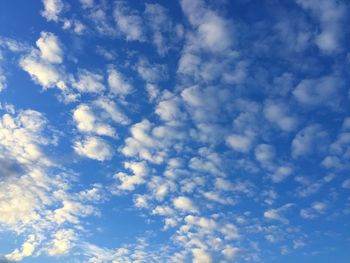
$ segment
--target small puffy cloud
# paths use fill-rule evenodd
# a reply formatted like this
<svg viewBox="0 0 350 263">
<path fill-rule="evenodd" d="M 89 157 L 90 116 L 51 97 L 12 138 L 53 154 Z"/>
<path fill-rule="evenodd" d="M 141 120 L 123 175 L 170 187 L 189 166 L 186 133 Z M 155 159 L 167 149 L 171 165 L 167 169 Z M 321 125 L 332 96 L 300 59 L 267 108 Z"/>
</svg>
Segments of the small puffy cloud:
<svg viewBox="0 0 350 263">
<path fill-rule="evenodd" d="M 63 57 L 63 52 L 61 46 L 61 45 L 57 37 L 53 33 L 47 32 L 41 32 L 41 36 L 36 42 L 36 44 L 39 49 L 41 53 L 41 58 L 46 61 L 50 63 L 62 63 L 63 60 L 62 55 Z"/>
<path fill-rule="evenodd" d="M 292 154 L 293 158 L 303 157 L 312 153 L 317 149 L 322 149 L 321 145 L 324 145 L 327 138 L 327 132 L 322 129 L 320 125 L 314 124 L 315 125 L 310 125 L 299 131 L 295 137 L 292 142 Z"/>
<path fill-rule="evenodd" d="M 87 70 L 80 70 L 76 81 L 73 81 L 72 85 L 79 91 L 83 93 L 100 93 L 105 90 L 105 88 L 103 82 L 103 76 L 97 73 L 91 72 Z"/>
<path fill-rule="evenodd" d="M 41 14 L 49 21 L 53 21 L 56 22 L 59 20 L 59 16 L 62 11 L 63 11 L 64 5 L 62 1 L 63 0 L 42 0 L 44 7 L 44 9 Z"/>
<path fill-rule="evenodd" d="M 326 210 L 328 207 L 327 203 L 323 202 L 315 202 L 313 203 L 312 203 L 311 207 L 303 209 L 300 210 L 300 216 L 305 219 L 313 219 L 317 217 L 322 214 L 324 214 Z"/>
<path fill-rule="evenodd" d="M 73 118 L 77 125 L 77 127 L 81 132 L 88 133 L 93 133 L 99 135 L 111 136 L 112 137 L 116 136 L 116 133 L 114 129 L 109 124 L 99 121 L 99 119 L 93 112 L 89 105 L 84 104 L 80 104 L 74 111 L 73 114 Z"/>
<path fill-rule="evenodd" d="M 228 136 L 227 135 L 226 141 L 227 145 L 231 147 L 234 150 L 239 152 L 246 153 L 250 151 L 253 141 L 253 140 L 252 136 L 246 135 L 232 134 Z"/>
<path fill-rule="evenodd" d="M 264 213 L 264 217 L 271 220 L 279 221 L 283 223 L 287 223 L 289 222 L 287 218 L 285 218 L 284 213 L 290 209 L 290 208 L 294 206 L 293 204 L 289 203 L 279 208 L 275 209 L 270 209 L 265 211 Z"/>
<path fill-rule="evenodd" d="M 116 25 L 119 32 L 121 34 L 125 37 L 127 41 L 144 41 L 145 39 L 145 35 L 144 31 L 143 22 L 137 11 L 133 10 L 131 10 L 126 6 L 124 2 L 117 2 L 114 11 L 114 16 Z"/>
<path fill-rule="evenodd" d="M 131 85 L 119 71 L 117 71 L 117 69 L 113 67 L 109 67 L 108 72 L 108 80 L 107 78 L 108 84 L 112 94 L 123 96 L 128 94 L 132 92 L 133 88 Z"/>
<path fill-rule="evenodd" d="M 163 141 L 162 137 L 168 138 L 166 136 L 174 135 L 175 136 L 179 134 L 162 126 L 154 128 L 152 122 L 151 124 L 148 120 L 144 120 L 140 122 L 135 124 L 130 128 L 131 136 L 125 140 L 125 144 L 121 151 L 125 156 L 134 157 L 138 156 L 141 159 L 149 161 L 155 163 L 162 163 L 164 160 L 167 153 L 166 149 L 171 140 Z"/>
<path fill-rule="evenodd" d="M 339 90 L 343 87 L 343 81 L 339 77 L 333 76 L 326 76 L 321 78 L 311 79 L 306 79 L 301 81 L 296 87 L 292 93 L 299 102 L 310 106 L 314 106 L 319 104 L 324 103 L 331 106 L 335 106 L 335 103 L 337 103 L 339 94 Z"/>
<path fill-rule="evenodd" d="M 49 88 L 53 87 L 58 84 L 62 77 L 61 76 L 60 70 L 56 67 L 46 62 L 40 60 L 35 54 L 31 54 L 31 55 L 23 57 L 20 61 L 20 65 L 24 71 L 26 71 L 31 77 L 34 81 L 40 85 L 45 88 Z"/>
<path fill-rule="evenodd" d="M 341 41 L 343 34 L 342 28 L 346 16 L 347 8 L 345 4 L 340 1 L 332 0 L 321 0 L 317 1 L 303 0 L 296 0 L 297 3 L 303 8 L 308 11 L 319 21 L 321 29 L 319 33 L 315 38 L 315 42 L 319 49 L 323 52 L 328 54 L 333 53 L 337 51 L 341 48 Z"/>
<path fill-rule="evenodd" d="M 203 249 L 195 248 L 196 249 L 192 249 L 193 259 L 192 263 L 212 263 L 213 261 L 212 257 L 211 257 L 210 253 L 209 253 Z"/>
<path fill-rule="evenodd" d="M 78 130 L 84 133 L 90 134 L 94 134 L 113 137 L 117 137 L 117 133 L 110 123 L 117 123 L 123 125 L 129 124 L 129 120 L 119 108 L 113 101 L 107 98 L 100 97 L 100 98 L 94 101 L 90 104 L 81 104 L 73 110 L 73 118 L 77 126 Z"/>
<path fill-rule="evenodd" d="M 160 101 L 156 107 L 155 112 L 158 116 L 159 115 L 162 120 L 167 121 L 174 121 L 183 119 L 185 116 L 184 112 L 182 112 L 180 104 L 180 99 L 176 97 L 172 98 L 171 98 Z"/>
<path fill-rule="evenodd" d="M 239 251 L 239 249 L 235 247 L 229 246 L 225 247 L 222 251 L 223 256 L 224 255 L 227 260 L 234 260 L 236 258 Z"/>
<path fill-rule="evenodd" d="M 181 0 L 181 6 L 183 11 L 189 20 L 191 24 L 196 30 L 197 37 L 196 35 L 195 37 L 197 40 L 196 44 L 202 47 L 203 49 L 214 52 L 224 52 L 228 50 L 232 45 L 233 34 L 232 33 L 232 26 L 230 22 L 226 19 L 220 16 L 211 10 L 206 6 L 204 1 L 198 0 L 193 1 L 191 0 Z"/>
<path fill-rule="evenodd" d="M 149 174 L 149 170 L 147 164 L 144 162 L 124 162 L 124 167 L 132 171 L 132 175 L 129 175 L 125 173 L 121 172 L 118 173 L 114 175 L 114 178 L 118 180 L 121 183 L 116 187 L 120 190 L 126 190 L 130 191 L 134 190 L 136 186 L 144 183 L 145 181 L 145 177 Z"/>
<path fill-rule="evenodd" d="M 146 82 L 155 83 L 163 79 L 164 79 L 167 74 L 167 70 L 165 66 L 160 64 L 150 63 L 147 59 L 143 58 L 141 59 L 140 59 L 136 66 L 136 69 L 141 78 L 145 80 Z"/>
<path fill-rule="evenodd" d="M 5 255 L 5 258 L 10 261 L 20 261 L 24 258 L 32 255 L 34 252 L 39 243 L 36 236 L 34 235 L 29 235 L 28 239 L 24 242 L 21 248 L 22 249 L 16 249 L 12 252 L 9 254 Z"/>
<path fill-rule="evenodd" d="M 343 181 L 341 186 L 346 189 L 350 189 L 350 179 L 347 179 Z"/>
<path fill-rule="evenodd" d="M 4 90 L 6 87 L 7 86 L 5 74 L 4 76 L 2 73 L 0 69 L 0 92 Z"/>
<path fill-rule="evenodd" d="M 254 152 L 256 160 L 260 162 L 261 164 L 266 165 L 270 164 L 270 163 L 273 159 L 275 156 L 275 149 L 272 145 L 266 144 L 258 144 Z"/>
<path fill-rule="evenodd" d="M 276 103 L 271 101 L 267 101 L 265 104 L 263 111 L 265 118 L 276 125 L 281 129 L 288 132 L 293 130 L 297 127 L 298 122 L 297 118 L 292 116 L 288 113 L 288 109 L 280 103 Z"/>
<path fill-rule="evenodd" d="M 96 137 L 92 136 L 90 136 L 81 141 L 75 141 L 74 145 L 74 149 L 79 155 L 87 157 L 94 160 L 103 161 L 111 159 L 113 155 L 113 150 L 109 144 L 104 140 L 101 138 Z"/>
<path fill-rule="evenodd" d="M 173 199 L 173 203 L 176 208 L 182 211 L 186 212 L 197 213 L 198 211 L 198 209 L 190 198 L 182 196 L 176 197 L 178 198 Z"/>
<path fill-rule="evenodd" d="M 291 166 L 285 165 L 284 166 L 280 166 L 277 168 L 276 169 L 271 176 L 270 175 L 272 181 L 275 183 L 279 183 L 283 181 L 293 173 L 293 168 Z"/>
<path fill-rule="evenodd" d="M 48 255 L 53 256 L 57 256 L 64 255 L 70 252 L 71 249 L 75 240 L 77 239 L 76 234 L 72 229 L 61 229 L 54 233 L 52 237 L 53 239 L 49 245 L 47 249 L 47 251 Z"/>
</svg>

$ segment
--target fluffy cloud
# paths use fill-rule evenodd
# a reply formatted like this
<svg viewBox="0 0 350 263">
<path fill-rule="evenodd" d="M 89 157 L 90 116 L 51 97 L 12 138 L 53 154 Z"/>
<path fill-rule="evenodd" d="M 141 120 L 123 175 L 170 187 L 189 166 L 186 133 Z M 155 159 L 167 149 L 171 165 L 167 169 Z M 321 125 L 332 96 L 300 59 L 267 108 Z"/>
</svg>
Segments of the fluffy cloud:
<svg viewBox="0 0 350 263">
<path fill-rule="evenodd" d="M 285 131 L 291 131 L 295 129 L 298 123 L 298 122 L 297 118 L 290 115 L 286 107 L 279 103 L 275 103 L 271 101 L 267 101 L 265 104 L 263 112 L 265 117 L 271 122 L 275 124 L 280 128 Z"/>
<path fill-rule="evenodd" d="M 305 156 L 314 152 L 315 148 L 321 150 L 325 147 L 320 147 L 326 142 L 327 136 L 327 134 L 320 126 L 316 124 L 314 124 L 306 127 L 300 131 L 299 131 L 295 137 L 292 142 L 292 154 L 293 158 L 296 158 Z"/>
<path fill-rule="evenodd" d="M 133 41 L 137 40 L 140 41 L 144 41 L 145 39 L 145 34 L 143 31 L 143 25 L 141 17 L 140 17 L 136 11 L 132 10 L 131 10 L 122 2 L 117 2 L 114 11 L 114 16 L 117 27 L 117 28 L 122 35 L 129 41 Z"/>
<path fill-rule="evenodd" d="M 103 161 L 111 159 L 113 155 L 113 150 L 109 144 L 103 139 L 98 137 L 90 136 L 80 141 L 75 141 L 74 145 L 74 149 L 79 155 L 88 157 L 89 158 L 100 161 Z"/>
<path fill-rule="evenodd" d="M 321 32 L 315 37 L 315 42 L 320 50 L 326 53 L 331 53 L 337 51 L 341 48 L 342 30 L 341 30 L 344 20 L 346 12 L 346 6 L 341 2 L 333 0 L 322 0 L 318 1 L 302 0 L 295 0 L 299 5 L 306 10 L 310 11 L 310 12 L 320 23 Z"/>
<path fill-rule="evenodd" d="M 124 165 L 125 168 L 131 170 L 133 174 L 131 175 L 125 174 L 127 173 L 120 172 L 114 175 L 115 180 L 116 179 L 121 183 L 116 186 L 120 190 L 127 190 L 131 191 L 135 189 L 136 186 L 144 183 L 145 181 L 145 176 L 147 176 L 149 172 L 149 170 L 146 163 L 144 162 L 125 162 Z"/>
<path fill-rule="evenodd" d="M 179 196 L 173 200 L 173 203 L 176 208 L 185 212 L 197 213 L 198 211 L 198 209 L 190 198 L 182 196 Z"/>
<path fill-rule="evenodd" d="M 41 53 L 41 57 L 42 59 L 47 61 L 50 63 L 62 63 L 63 59 L 63 53 L 60 42 L 59 42 L 58 38 L 54 34 L 47 32 L 41 32 L 41 36 L 36 42 L 37 47 L 38 47 Z"/>
<path fill-rule="evenodd" d="M 44 6 L 44 10 L 42 11 L 42 15 L 49 21 L 53 21 L 57 22 L 59 20 L 59 16 L 62 11 L 63 11 L 64 5 L 62 1 L 60 0 L 42 0 Z"/>
<path fill-rule="evenodd" d="M 108 72 L 108 84 L 110 89 L 113 94 L 120 95 L 122 96 L 131 93 L 133 89 L 131 85 L 125 78 L 122 74 L 113 67 L 109 67 Z"/>
<path fill-rule="evenodd" d="M 206 7 L 204 1 L 198 0 L 193 1 L 187 0 L 181 0 L 181 6 L 184 12 L 187 16 L 189 20 L 192 25 L 196 30 L 197 37 L 197 44 L 203 48 L 210 51 L 215 52 L 223 52 L 228 50 L 232 45 L 233 35 L 231 30 L 232 26 L 229 21 L 225 19 Z"/>
<path fill-rule="evenodd" d="M 232 148 L 236 151 L 246 153 L 250 150 L 253 142 L 253 137 L 248 135 L 244 135 L 232 134 L 226 138 L 226 143 Z"/>
<path fill-rule="evenodd" d="M 76 237 L 76 233 L 71 229 L 62 229 L 57 231 L 57 232 L 53 234 L 53 239 L 49 245 L 47 249 L 47 251 L 48 255 L 53 256 L 58 256 L 66 254 L 69 252 L 73 245 L 72 243 L 77 239 Z"/>
<path fill-rule="evenodd" d="M 302 103 L 307 105 L 314 106 L 323 103 L 328 104 L 326 105 L 336 106 L 338 99 L 340 89 L 343 87 L 343 83 L 341 79 L 335 76 L 325 76 L 320 78 L 312 79 L 306 79 L 301 81 L 296 87 L 293 92 L 293 94 L 298 101 Z"/>
<path fill-rule="evenodd" d="M 73 87 L 74 87 L 79 91 L 85 93 L 100 93 L 105 90 L 105 86 L 103 84 L 103 76 L 100 74 L 88 71 L 89 70 L 80 70 L 78 73 L 77 80 L 72 83 Z"/>
</svg>

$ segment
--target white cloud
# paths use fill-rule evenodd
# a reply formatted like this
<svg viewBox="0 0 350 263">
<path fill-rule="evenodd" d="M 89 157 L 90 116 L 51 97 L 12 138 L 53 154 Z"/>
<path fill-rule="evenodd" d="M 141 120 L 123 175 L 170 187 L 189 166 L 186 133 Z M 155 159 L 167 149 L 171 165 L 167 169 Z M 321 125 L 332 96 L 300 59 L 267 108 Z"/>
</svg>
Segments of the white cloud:
<svg viewBox="0 0 350 263">
<path fill-rule="evenodd" d="M 197 249 L 192 249 L 193 259 L 193 263 L 212 263 L 213 261 L 211 255 L 206 251 L 202 249 L 196 248 Z"/>
<path fill-rule="evenodd" d="M 136 66 L 137 71 L 142 78 L 146 81 L 151 83 L 155 83 L 163 79 L 164 79 L 167 74 L 167 71 L 164 65 L 152 63 L 150 63 L 147 59 L 144 58 L 140 59 Z"/>
<path fill-rule="evenodd" d="M 346 189 L 350 189 L 350 179 L 347 179 L 343 181 L 341 185 L 342 187 Z"/>
<path fill-rule="evenodd" d="M 327 105 L 335 106 L 338 100 L 339 90 L 343 87 L 343 83 L 341 79 L 337 77 L 333 76 L 326 76 L 321 78 L 311 79 L 306 79 L 301 81 L 296 87 L 293 92 L 293 94 L 298 101 L 302 103 L 307 105 L 314 106 L 323 103 Z"/>
<path fill-rule="evenodd" d="M 260 162 L 263 165 L 270 165 L 275 156 L 275 149 L 272 145 L 266 144 L 260 144 L 256 146 L 255 151 L 254 150 L 256 160 Z"/>
<path fill-rule="evenodd" d="M 325 202 L 313 202 L 310 208 L 301 209 L 300 212 L 300 216 L 305 219 L 314 219 L 320 215 L 324 214 L 328 206 Z"/>
<path fill-rule="evenodd" d="M 294 130 L 297 126 L 298 122 L 297 118 L 290 115 L 288 112 L 287 108 L 280 103 L 276 103 L 271 101 L 267 101 L 265 104 L 263 112 L 265 117 L 271 122 L 275 124 L 284 131 L 290 131 Z"/>
<path fill-rule="evenodd" d="M 81 92 L 86 93 L 99 93 L 104 92 L 105 88 L 103 84 L 103 76 L 97 73 L 91 72 L 87 70 L 80 70 L 78 74 L 78 79 L 72 83 L 73 86 Z"/>
<path fill-rule="evenodd" d="M 230 22 L 206 7 L 204 1 L 198 0 L 181 0 L 181 6 L 184 12 L 192 25 L 196 30 L 196 44 L 207 50 L 214 52 L 224 52 L 228 50 L 232 45 L 233 34 L 231 30 L 232 26 Z"/>
<path fill-rule="evenodd" d="M 140 122 L 133 125 L 130 130 L 132 136 L 127 138 L 125 141 L 125 144 L 121 151 L 125 156 L 134 157 L 138 156 L 139 158 L 155 163 L 162 163 L 167 154 L 166 147 L 169 142 L 162 142 L 161 136 L 166 132 L 168 132 L 166 135 L 170 135 L 169 134 L 169 131 L 156 127 L 159 129 L 153 129 L 153 125 L 147 120 L 144 120 Z M 154 131 L 158 131 L 159 138 L 157 138 L 152 135 L 157 132 Z"/>
<path fill-rule="evenodd" d="M 62 78 L 60 71 L 58 68 L 46 62 L 40 60 L 36 54 L 37 53 L 31 53 L 33 54 L 23 57 L 20 61 L 20 65 L 23 69 L 25 71 L 29 74 L 34 81 L 45 88 L 48 88 L 56 86 L 60 81 Z"/>
<path fill-rule="evenodd" d="M 41 58 L 46 61 L 50 63 L 62 63 L 63 59 L 63 52 L 61 46 L 61 44 L 57 37 L 53 33 L 47 32 L 41 32 L 41 36 L 36 42 L 37 47 L 38 47 L 41 53 Z"/>
<path fill-rule="evenodd" d="M 327 133 L 322 129 L 320 125 L 314 124 L 315 125 L 310 125 L 299 131 L 295 137 L 292 142 L 292 154 L 293 158 L 303 157 L 312 153 L 317 149 L 322 151 L 322 149 L 321 145 L 325 145 L 325 144 L 327 137 Z"/>
<path fill-rule="evenodd" d="M 84 104 L 80 104 L 75 110 L 74 109 L 73 116 L 75 123 L 76 121 L 77 127 L 81 132 L 88 133 L 93 133 L 98 135 L 102 135 L 114 137 L 116 136 L 116 132 L 113 127 L 110 126 L 110 125 L 100 121 L 98 121 L 99 118 L 94 114 L 92 110 L 88 105 Z"/>
<path fill-rule="evenodd" d="M 59 16 L 62 11 L 63 11 L 64 5 L 62 1 L 60 0 L 42 0 L 44 7 L 44 9 L 41 14 L 49 21 L 53 21 L 57 22 L 59 20 Z"/>
<path fill-rule="evenodd" d="M 290 208 L 294 206 L 293 204 L 289 203 L 287 204 L 282 206 L 282 207 L 275 209 L 270 209 L 265 211 L 264 213 L 264 217 L 268 219 L 273 220 L 279 221 L 283 223 L 288 223 L 289 221 L 286 217 L 285 219 L 284 213 L 288 211 Z"/>
<path fill-rule="evenodd" d="M 141 18 L 138 13 L 134 10 L 130 10 L 127 6 L 125 6 L 124 2 L 117 2 L 114 10 L 114 14 L 115 22 L 120 33 L 125 37 L 127 41 L 144 41 L 145 39 L 145 34 L 143 28 L 143 22 Z"/>
<path fill-rule="evenodd" d="M 74 144 L 74 149 L 79 155 L 88 157 L 88 158 L 100 161 L 103 161 L 111 159 L 113 155 L 113 150 L 109 144 L 104 140 L 101 138 L 96 137 L 92 136 L 90 136 L 81 141 L 75 141 Z"/>
<path fill-rule="evenodd" d="M 126 95 L 132 92 L 133 88 L 131 85 L 125 78 L 122 74 L 113 67 L 111 65 L 108 70 L 108 84 L 111 91 L 114 94 L 124 96 L 122 95 Z"/>
<path fill-rule="evenodd" d="M 319 34 L 315 38 L 315 42 L 320 50 L 326 53 L 332 53 L 338 51 L 341 47 L 341 41 L 343 32 L 342 29 L 343 24 L 346 14 L 346 6 L 341 2 L 333 0 L 321 0 L 317 1 L 303 0 L 296 0 L 297 3 L 306 10 L 310 11 L 313 16 L 319 20 L 321 29 Z"/>
<path fill-rule="evenodd" d="M 0 69 L 0 92 L 4 90 L 6 87 L 7 86 L 5 74 L 4 76 L 2 73 Z"/>
<path fill-rule="evenodd" d="M 236 258 L 239 251 L 239 249 L 235 247 L 229 246 L 228 246 L 223 249 L 222 253 L 225 257 L 226 259 L 230 260 L 234 260 Z"/>
<path fill-rule="evenodd" d="M 283 181 L 293 173 L 293 170 L 291 166 L 285 165 L 283 166 L 281 166 L 277 167 L 273 174 L 271 174 L 271 180 L 275 183 L 279 183 Z"/>
<path fill-rule="evenodd" d="M 173 198 L 173 203 L 176 208 L 183 211 L 187 212 L 196 213 L 198 212 L 198 209 L 190 198 L 182 196 L 181 196 L 174 199 Z"/>
<path fill-rule="evenodd" d="M 251 149 L 253 141 L 253 137 L 248 135 L 230 134 L 226 139 L 226 143 L 232 148 L 236 151 L 246 153 Z"/>
<path fill-rule="evenodd" d="M 59 256 L 63 255 L 68 254 L 73 246 L 74 241 L 77 239 L 76 234 L 73 229 L 61 229 L 54 233 L 52 237 L 53 239 L 50 243 L 48 249 L 47 247 L 47 251 L 48 255 L 53 256 Z"/>
<path fill-rule="evenodd" d="M 26 257 L 31 256 L 38 245 L 40 243 L 36 239 L 35 235 L 29 235 L 28 238 L 23 244 L 21 248 L 22 249 L 16 249 L 12 252 L 9 254 L 5 255 L 5 258 L 10 261 L 22 261 L 22 259 Z"/>
<path fill-rule="evenodd" d="M 132 175 L 129 175 L 125 173 L 121 172 L 118 173 L 114 175 L 114 178 L 118 180 L 121 183 L 117 185 L 117 189 L 123 190 L 127 190 L 131 191 L 135 189 L 135 187 L 145 182 L 145 177 L 149 174 L 149 170 L 147 164 L 144 162 L 124 162 L 124 167 L 132 171 Z"/>
<path fill-rule="evenodd" d="M 185 115 L 182 111 L 180 107 L 180 102 L 179 98 L 175 97 L 167 99 L 165 99 L 160 101 L 157 105 L 155 111 L 156 114 L 159 115 L 162 120 L 167 121 L 178 121 L 184 119 Z"/>
</svg>

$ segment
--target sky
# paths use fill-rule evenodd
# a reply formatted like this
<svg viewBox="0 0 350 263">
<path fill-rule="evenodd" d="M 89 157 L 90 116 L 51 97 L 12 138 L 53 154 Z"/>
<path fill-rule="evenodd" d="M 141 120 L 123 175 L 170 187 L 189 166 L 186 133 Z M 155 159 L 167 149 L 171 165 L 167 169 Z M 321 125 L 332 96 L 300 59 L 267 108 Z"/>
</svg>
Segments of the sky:
<svg viewBox="0 0 350 263">
<path fill-rule="evenodd" d="M 0 9 L 0 262 L 138 263 L 226 263 L 307 263 L 349 263 L 350 255 L 350 67 L 349 2 L 345 0 L 181 0 L 175 1 L 69 0 L 1 0 Z"/>
</svg>

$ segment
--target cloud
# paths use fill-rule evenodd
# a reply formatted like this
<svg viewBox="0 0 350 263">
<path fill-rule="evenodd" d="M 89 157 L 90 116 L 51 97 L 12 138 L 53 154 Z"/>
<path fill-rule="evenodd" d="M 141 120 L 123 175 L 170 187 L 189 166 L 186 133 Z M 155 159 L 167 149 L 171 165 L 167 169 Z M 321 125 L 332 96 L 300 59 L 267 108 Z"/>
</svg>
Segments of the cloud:
<svg viewBox="0 0 350 263">
<path fill-rule="evenodd" d="M 346 189 L 350 189 L 350 179 L 347 179 L 343 181 L 341 185 L 342 187 Z"/>
<path fill-rule="evenodd" d="M 124 167 L 132 171 L 132 175 L 129 175 L 125 173 L 121 172 L 118 173 L 114 175 L 114 178 L 118 180 L 121 183 L 116 186 L 120 190 L 125 190 L 132 191 L 136 188 L 135 187 L 145 182 L 145 178 L 149 173 L 150 172 L 146 163 L 144 162 L 124 162 Z"/>
<path fill-rule="evenodd" d="M 196 248 L 197 249 L 192 249 L 193 259 L 193 263 L 209 263 L 213 262 L 211 255 L 207 252 L 205 250 Z"/>
<path fill-rule="evenodd" d="M 282 206 L 282 207 L 275 209 L 270 209 L 265 211 L 264 213 L 264 217 L 268 219 L 273 220 L 279 221 L 283 223 L 288 223 L 289 221 L 288 219 L 284 217 L 284 213 L 288 211 L 288 210 L 294 206 L 294 204 L 289 203 L 287 204 Z"/>
<path fill-rule="evenodd" d="M 76 124 L 79 131 L 83 133 L 90 134 L 94 134 L 104 136 L 117 137 L 117 133 L 111 124 L 114 123 L 125 125 L 129 123 L 129 119 L 119 108 L 113 101 L 107 98 L 101 97 L 89 104 L 81 104 L 76 107 L 73 111 L 73 118 Z"/>
<path fill-rule="evenodd" d="M 41 32 L 41 36 L 36 42 L 36 44 L 39 49 L 41 53 L 41 57 L 42 59 L 47 61 L 50 63 L 62 63 L 63 59 L 63 52 L 61 46 L 61 45 L 58 39 L 53 33 L 47 32 Z"/>
<path fill-rule="evenodd" d="M 59 20 L 59 16 L 62 11 L 63 11 L 64 5 L 62 1 L 60 0 L 42 0 L 44 7 L 44 9 L 41 14 L 49 21 L 53 21 L 56 22 Z"/>
<path fill-rule="evenodd" d="M 333 76 L 325 76 L 320 78 L 312 79 L 306 79 L 301 81 L 296 87 L 293 92 L 293 94 L 298 101 L 303 104 L 311 106 L 315 106 L 324 103 L 330 106 L 336 106 L 338 101 L 339 92 L 343 86 L 343 81 L 339 77 Z"/>
<path fill-rule="evenodd" d="M 229 21 L 220 16 L 213 11 L 206 7 L 204 1 L 198 0 L 193 1 L 187 0 L 181 0 L 181 6 L 189 21 L 196 31 L 196 44 L 206 50 L 213 52 L 224 52 L 230 49 L 232 45 L 233 35 L 231 30 L 232 26 Z"/>
<path fill-rule="evenodd" d="M 39 242 L 36 239 L 34 235 L 30 235 L 26 241 L 23 244 L 21 248 L 22 249 L 16 249 L 12 252 L 11 253 L 6 255 L 5 257 L 7 260 L 14 261 L 20 261 L 24 258 L 32 255 Z"/>
<path fill-rule="evenodd" d="M 80 104 L 73 112 L 73 118 L 77 125 L 78 130 L 84 133 L 88 133 L 93 134 L 109 136 L 114 137 L 116 136 L 116 132 L 113 127 L 112 127 L 108 124 L 101 121 L 99 117 L 95 115 L 90 106 L 85 104 Z"/>
<path fill-rule="evenodd" d="M 325 202 L 314 202 L 311 206 L 310 208 L 302 209 L 300 211 L 300 216 L 305 219 L 313 219 L 317 217 L 322 214 L 324 214 L 328 206 Z"/>
<path fill-rule="evenodd" d="M 60 70 L 54 66 L 46 62 L 40 60 L 35 52 L 33 52 L 33 53 L 27 56 L 23 57 L 20 61 L 20 65 L 23 69 L 25 71 L 29 74 L 34 81 L 45 88 L 50 88 L 55 86 L 60 82 L 62 78 Z"/>
<path fill-rule="evenodd" d="M 236 151 L 246 153 L 251 149 L 253 141 L 253 137 L 248 134 L 249 135 L 245 135 L 231 134 L 226 138 L 226 142 L 228 145 L 229 146 Z"/>
<path fill-rule="evenodd" d="M 79 155 L 87 157 L 91 159 L 97 160 L 100 161 L 105 161 L 111 159 L 113 155 L 113 150 L 111 146 L 103 139 L 98 137 L 90 136 L 87 137 L 81 141 L 76 140 L 74 143 L 74 149 Z"/>
<path fill-rule="evenodd" d="M 276 153 L 275 150 L 275 149 L 272 145 L 266 144 L 260 144 L 256 146 L 255 151 L 254 150 L 256 160 L 260 162 L 261 164 L 265 166 L 269 166 L 274 158 Z"/>
<path fill-rule="evenodd" d="M 327 140 L 327 132 L 323 130 L 321 126 L 316 124 L 314 124 L 306 127 L 300 131 L 299 131 L 295 137 L 292 142 L 292 154 L 293 158 L 295 158 L 304 157 L 313 153 L 316 149 L 321 150 L 325 147 L 323 147 L 319 146 L 325 144 Z"/>
<path fill-rule="evenodd" d="M 178 198 L 173 199 L 173 203 L 175 207 L 176 208 L 180 210 L 185 212 L 196 213 L 198 212 L 198 209 L 190 198 L 182 196 L 176 197 Z"/>
<path fill-rule="evenodd" d="M 141 18 L 137 11 L 133 10 L 131 10 L 126 6 L 125 2 L 120 1 L 116 3 L 116 6 L 114 10 L 114 16 L 116 25 L 119 32 L 122 36 L 124 36 L 127 41 L 145 41 L 145 34 L 143 28 L 143 23 Z"/>
<path fill-rule="evenodd" d="M 302 0 L 296 0 L 297 3 L 303 8 L 308 11 L 319 21 L 321 30 L 319 34 L 315 38 L 315 42 L 319 49 L 323 52 L 328 53 L 332 53 L 338 51 L 341 47 L 342 34 L 343 34 L 342 28 L 344 20 L 346 13 L 346 6 L 341 2 L 333 0 L 322 0 L 318 1 Z"/>
<path fill-rule="evenodd" d="M 297 118 L 288 113 L 288 109 L 283 105 L 281 103 L 277 103 L 272 101 L 267 101 L 264 106 L 264 108 L 263 112 L 266 119 L 278 126 L 278 127 L 284 131 L 289 132 L 293 130 L 297 127 L 298 122 Z"/>
<path fill-rule="evenodd" d="M 77 239 L 76 234 L 73 229 L 61 229 L 54 233 L 52 238 L 53 238 L 48 247 L 46 251 L 47 251 L 48 255 L 53 256 L 58 256 L 68 254 L 73 245 L 73 242 Z"/>
<path fill-rule="evenodd" d="M 115 67 L 111 66 L 110 66 L 108 70 L 108 84 L 110 89 L 113 94 L 123 96 L 129 94 L 133 91 L 133 87 L 132 86 L 126 79 Z"/>
<path fill-rule="evenodd" d="M 76 88 L 79 91 L 83 93 L 100 93 L 104 91 L 105 87 L 103 83 L 103 76 L 100 74 L 86 70 L 80 70 L 78 73 L 77 80 L 72 83 L 72 86 Z"/>
</svg>

